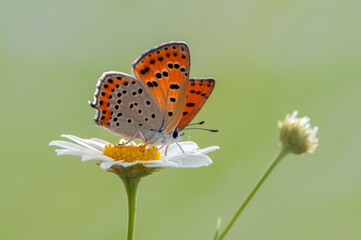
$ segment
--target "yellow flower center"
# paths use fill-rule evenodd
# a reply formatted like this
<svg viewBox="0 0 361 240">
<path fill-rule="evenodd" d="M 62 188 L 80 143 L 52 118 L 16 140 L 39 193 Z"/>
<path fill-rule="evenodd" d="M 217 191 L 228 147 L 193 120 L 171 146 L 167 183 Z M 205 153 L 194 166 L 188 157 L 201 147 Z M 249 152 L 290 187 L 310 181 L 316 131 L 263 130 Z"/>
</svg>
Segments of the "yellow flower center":
<svg viewBox="0 0 361 240">
<path fill-rule="evenodd" d="M 116 161 L 123 160 L 126 162 L 133 162 L 139 160 L 144 161 L 159 160 L 161 157 L 159 150 L 158 152 L 158 147 L 154 146 L 148 149 L 147 151 L 146 147 L 148 146 L 143 144 L 138 146 L 132 144 L 126 145 L 122 145 L 118 143 L 114 145 L 110 144 L 104 148 L 103 155 L 107 156 L 115 160 Z"/>
</svg>

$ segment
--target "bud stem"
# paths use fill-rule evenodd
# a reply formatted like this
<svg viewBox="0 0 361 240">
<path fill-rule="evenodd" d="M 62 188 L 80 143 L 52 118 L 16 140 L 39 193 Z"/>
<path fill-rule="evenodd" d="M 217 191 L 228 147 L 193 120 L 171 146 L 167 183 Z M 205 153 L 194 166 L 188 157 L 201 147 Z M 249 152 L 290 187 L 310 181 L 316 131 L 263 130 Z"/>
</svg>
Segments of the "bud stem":
<svg viewBox="0 0 361 240">
<path fill-rule="evenodd" d="M 243 203 L 223 232 L 220 236 L 219 240 L 225 239 L 224 238 L 244 209 L 258 190 L 265 180 L 280 161 L 281 159 L 289 153 L 289 149 L 285 148 L 282 148 L 281 150 L 268 167 L 263 174 L 256 184 L 253 189 Z"/>
<path fill-rule="evenodd" d="M 218 235 L 220 230 L 221 220 L 221 218 L 218 218 L 216 228 L 216 230 L 213 240 L 217 240 L 218 239 Z"/>
<path fill-rule="evenodd" d="M 127 240 L 133 240 L 134 238 L 135 222 L 136 206 L 137 188 L 141 178 L 139 177 L 123 177 L 121 178 L 124 184 L 126 190 L 128 201 L 128 225 L 127 236 Z"/>
</svg>

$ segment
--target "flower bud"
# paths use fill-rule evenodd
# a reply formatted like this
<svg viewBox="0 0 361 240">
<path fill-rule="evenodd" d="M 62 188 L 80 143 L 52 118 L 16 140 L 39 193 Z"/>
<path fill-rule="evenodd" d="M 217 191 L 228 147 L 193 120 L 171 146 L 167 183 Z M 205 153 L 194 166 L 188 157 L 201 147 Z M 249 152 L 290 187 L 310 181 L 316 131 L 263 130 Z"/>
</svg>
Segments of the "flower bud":
<svg viewBox="0 0 361 240">
<path fill-rule="evenodd" d="M 313 153 L 316 149 L 318 145 L 318 139 L 316 138 L 316 134 L 318 130 L 318 127 L 311 128 L 309 123 L 310 119 L 307 117 L 297 118 L 298 111 L 294 111 L 292 115 L 287 114 L 284 121 L 278 121 L 279 130 L 280 132 L 279 137 L 282 147 L 288 150 L 293 153 L 298 154 Z"/>
</svg>

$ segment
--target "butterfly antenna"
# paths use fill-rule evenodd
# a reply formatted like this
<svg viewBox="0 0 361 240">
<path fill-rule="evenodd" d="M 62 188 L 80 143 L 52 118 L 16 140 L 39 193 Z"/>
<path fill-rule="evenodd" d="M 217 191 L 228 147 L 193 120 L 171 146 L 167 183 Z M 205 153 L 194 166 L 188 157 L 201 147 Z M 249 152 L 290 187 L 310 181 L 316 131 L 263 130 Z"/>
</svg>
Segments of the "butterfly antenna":
<svg viewBox="0 0 361 240">
<path fill-rule="evenodd" d="M 197 125 L 201 125 L 205 123 L 205 121 L 200 121 L 202 122 L 194 123 L 187 125 L 188 128 L 188 126 Z"/>
<path fill-rule="evenodd" d="M 213 132 L 219 132 L 219 130 L 208 129 L 202 128 L 186 128 L 181 131 L 188 130 L 203 130 Z"/>
</svg>

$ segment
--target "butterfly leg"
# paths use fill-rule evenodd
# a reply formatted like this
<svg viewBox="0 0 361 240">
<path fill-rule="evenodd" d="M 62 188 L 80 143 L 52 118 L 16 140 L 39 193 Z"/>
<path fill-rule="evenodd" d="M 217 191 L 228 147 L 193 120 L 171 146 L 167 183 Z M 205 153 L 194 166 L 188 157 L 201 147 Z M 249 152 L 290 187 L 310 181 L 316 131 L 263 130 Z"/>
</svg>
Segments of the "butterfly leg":
<svg viewBox="0 0 361 240">
<path fill-rule="evenodd" d="M 157 140 L 153 142 L 153 143 L 148 146 L 147 147 L 146 149 L 148 150 L 152 147 L 156 145 L 157 142 L 160 142 Z"/>
<path fill-rule="evenodd" d="M 140 132 L 138 132 L 143 142 L 146 142 L 147 141 L 143 134 L 139 131 Z"/>
<path fill-rule="evenodd" d="M 143 134 L 139 131 L 134 135 L 134 136 L 124 143 L 120 144 L 121 145 L 126 145 L 130 143 L 132 141 L 139 135 L 143 142 L 146 142 L 146 140 Z"/>
<path fill-rule="evenodd" d="M 167 156 L 167 154 L 169 146 L 168 144 L 165 144 L 161 146 L 158 150 L 153 153 L 154 154 L 164 147 L 166 147 L 165 152 L 165 156 Z M 179 142 L 175 142 L 180 149 L 181 149 L 182 153 L 185 153 L 181 146 L 177 143 Z M 153 143 L 152 145 L 148 146 L 150 147 L 154 145 Z"/>
<path fill-rule="evenodd" d="M 127 141 L 119 145 L 127 145 L 128 144 L 135 139 L 135 138 L 138 134 L 138 133 L 135 135 Z"/>
<path fill-rule="evenodd" d="M 180 146 L 178 142 L 175 142 L 180 149 L 181 149 L 182 153 L 185 153 L 181 146 Z"/>
<path fill-rule="evenodd" d="M 157 148 L 159 149 L 154 152 L 153 152 L 152 156 L 153 155 L 159 151 L 165 146 L 167 146 L 166 150 L 167 152 L 168 145 L 167 144 L 163 144 L 160 148 Z M 165 153 L 165 155 L 166 155 L 166 154 Z"/>
<path fill-rule="evenodd" d="M 165 156 L 167 156 L 167 152 L 168 152 L 169 145 L 167 145 L 165 151 Z"/>
</svg>

